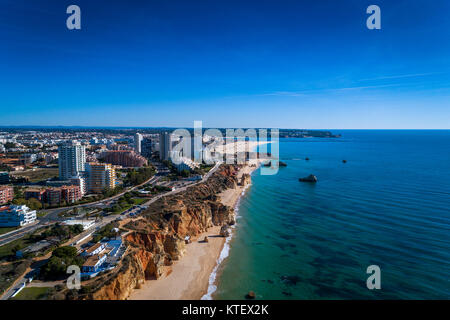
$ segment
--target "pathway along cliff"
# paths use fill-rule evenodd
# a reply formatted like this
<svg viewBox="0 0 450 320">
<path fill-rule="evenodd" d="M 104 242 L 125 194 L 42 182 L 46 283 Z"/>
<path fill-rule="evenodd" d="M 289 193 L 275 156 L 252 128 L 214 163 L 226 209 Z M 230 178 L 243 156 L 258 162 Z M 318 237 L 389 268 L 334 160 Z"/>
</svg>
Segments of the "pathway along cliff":
<svg viewBox="0 0 450 320">
<path fill-rule="evenodd" d="M 181 258 L 186 253 L 186 247 L 193 244 L 185 244 L 185 237 L 189 236 L 194 239 L 211 229 L 217 234 L 221 227 L 235 224 L 235 216 L 233 207 L 222 203 L 218 194 L 229 189 L 239 189 L 250 182 L 250 175 L 246 173 L 238 175 L 243 166 L 223 164 L 206 182 L 191 187 L 180 193 L 163 197 L 152 203 L 139 219 L 130 222 L 122 227 L 130 232 L 123 238 L 128 247 L 121 264 L 112 271 L 88 281 L 82 283 L 82 289 L 78 291 L 71 291 L 65 290 L 57 294 L 54 298 L 109 300 L 119 300 L 128 299 L 134 290 L 142 287 L 147 280 L 155 280 L 171 274 L 173 263 Z M 180 297 L 172 297 L 176 299 Z"/>
</svg>

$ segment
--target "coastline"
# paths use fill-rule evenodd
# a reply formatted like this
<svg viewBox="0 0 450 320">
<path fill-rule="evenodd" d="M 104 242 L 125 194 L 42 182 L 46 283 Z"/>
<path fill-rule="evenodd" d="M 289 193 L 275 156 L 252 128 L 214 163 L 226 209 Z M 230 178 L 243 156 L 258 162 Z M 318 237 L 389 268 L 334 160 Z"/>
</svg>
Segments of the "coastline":
<svg viewBox="0 0 450 320">
<path fill-rule="evenodd" d="M 210 228 L 193 239 L 191 243 L 186 246 L 186 251 L 182 258 L 169 267 L 166 267 L 162 276 L 157 280 L 148 280 L 142 285 L 140 289 L 133 290 L 128 300 L 189 300 L 210 299 L 211 295 L 215 290 L 216 272 L 220 264 L 228 255 L 228 249 L 227 244 L 231 238 L 232 234 L 226 238 L 219 235 L 221 226 L 215 226 Z M 240 198 L 249 185 L 244 186 L 238 186 L 233 189 L 228 189 L 218 194 L 223 204 L 229 206 L 234 209 Z M 243 166 L 239 171 L 238 179 L 245 173 L 250 174 L 258 168 L 258 162 Z M 203 242 L 205 236 L 208 236 L 208 243 Z"/>
</svg>

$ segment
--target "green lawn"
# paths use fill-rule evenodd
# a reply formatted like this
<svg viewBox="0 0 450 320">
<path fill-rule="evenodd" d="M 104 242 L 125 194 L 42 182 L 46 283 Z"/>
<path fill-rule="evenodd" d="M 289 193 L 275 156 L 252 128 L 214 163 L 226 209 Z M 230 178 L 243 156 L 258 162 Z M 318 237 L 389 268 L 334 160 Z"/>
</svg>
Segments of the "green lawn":
<svg viewBox="0 0 450 320">
<path fill-rule="evenodd" d="M 47 295 L 50 289 L 49 287 L 30 287 L 22 289 L 12 300 L 37 300 L 41 299 L 46 298 Z"/>
<path fill-rule="evenodd" d="M 41 211 L 37 211 L 37 217 L 44 217 L 50 212 L 43 210 L 39 210 Z"/>
<path fill-rule="evenodd" d="M 141 198 L 134 198 L 132 199 L 134 204 L 135 205 L 139 205 L 145 202 L 146 200 L 147 202 L 147 199 Z"/>
<path fill-rule="evenodd" d="M 122 213 L 127 210 L 136 205 L 139 205 L 148 200 L 144 198 L 132 198 L 133 204 L 131 204 L 127 203 L 126 205 L 122 206 L 119 207 L 121 208 L 115 211 L 112 211 L 111 214 L 117 215 Z"/>
<path fill-rule="evenodd" d="M 2 246 L 0 246 L 0 260 L 1 260 L 9 256 L 14 255 L 14 249 L 22 249 L 28 246 L 33 243 L 33 242 L 29 240 L 28 236 L 26 236 L 21 238 L 14 241 L 8 243 Z"/>
<path fill-rule="evenodd" d="M 0 230 L 0 235 L 3 234 L 10 232 L 19 228 L 20 227 L 1 227 Z"/>
</svg>

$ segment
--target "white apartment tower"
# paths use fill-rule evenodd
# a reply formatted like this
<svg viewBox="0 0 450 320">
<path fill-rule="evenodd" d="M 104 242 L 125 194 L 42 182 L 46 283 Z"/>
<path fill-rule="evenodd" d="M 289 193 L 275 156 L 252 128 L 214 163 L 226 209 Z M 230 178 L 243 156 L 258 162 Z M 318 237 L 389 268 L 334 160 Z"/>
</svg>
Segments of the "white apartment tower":
<svg viewBox="0 0 450 320">
<path fill-rule="evenodd" d="M 135 151 L 139 154 L 141 154 L 141 143 L 143 138 L 142 134 L 138 133 L 136 133 L 134 137 Z"/>
<path fill-rule="evenodd" d="M 85 147 L 76 141 L 72 141 L 59 145 L 58 150 L 59 176 L 60 180 L 68 180 L 73 177 L 78 175 L 85 170 L 86 156 Z"/>
</svg>

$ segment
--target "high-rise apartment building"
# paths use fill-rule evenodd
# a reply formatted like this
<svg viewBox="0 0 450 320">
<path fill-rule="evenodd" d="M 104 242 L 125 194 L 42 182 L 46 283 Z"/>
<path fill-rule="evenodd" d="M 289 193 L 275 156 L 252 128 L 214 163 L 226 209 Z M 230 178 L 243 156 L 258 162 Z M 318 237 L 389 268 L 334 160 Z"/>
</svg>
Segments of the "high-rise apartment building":
<svg viewBox="0 0 450 320">
<path fill-rule="evenodd" d="M 81 145 L 80 142 L 72 141 L 67 143 L 59 145 L 58 150 L 59 176 L 60 180 L 69 180 L 70 178 L 78 175 L 85 170 L 86 157 L 85 146 Z"/>
<path fill-rule="evenodd" d="M 153 149 L 154 142 L 150 138 L 146 137 L 145 139 L 144 137 L 141 143 L 141 155 L 145 157 L 150 158 L 152 153 Z"/>
<path fill-rule="evenodd" d="M 139 155 L 141 152 L 141 143 L 143 139 L 143 138 L 142 134 L 138 133 L 136 133 L 134 137 L 135 152 L 136 151 Z"/>
<path fill-rule="evenodd" d="M 115 187 L 116 177 L 115 169 L 113 165 L 106 163 L 86 163 L 87 182 L 87 186 L 88 192 L 97 193 L 101 193 L 105 188 L 112 189 Z"/>
<path fill-rule="evenodd" d="M 171 153 L 172 149 L 172 135 L 169 133 L 164 132 L 166 133 L 161 133 L 159 137 L 160 161 L 161 160 L 169 160 L 170 158 Z"/>
</svg>

